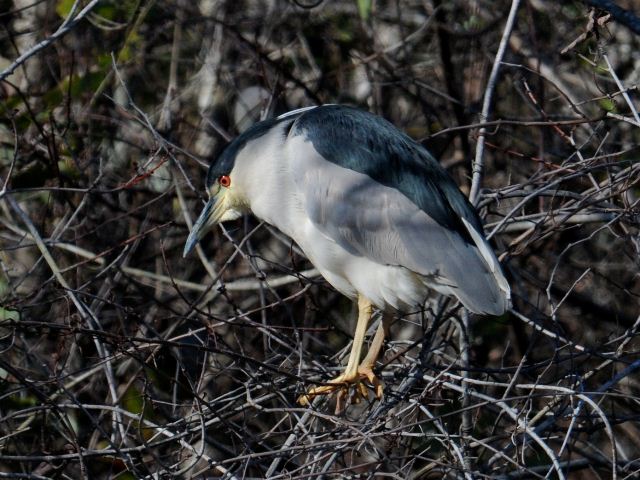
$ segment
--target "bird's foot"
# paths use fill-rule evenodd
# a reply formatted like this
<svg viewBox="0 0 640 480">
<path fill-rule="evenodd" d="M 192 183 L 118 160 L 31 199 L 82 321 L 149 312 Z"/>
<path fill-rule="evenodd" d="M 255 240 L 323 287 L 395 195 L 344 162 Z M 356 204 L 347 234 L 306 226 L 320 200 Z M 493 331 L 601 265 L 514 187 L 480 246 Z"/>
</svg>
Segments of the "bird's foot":
<svg viewBox="0 0 640 480">
<path fill-rule="evenodd" d="M 298 403 L 303 406 L 309 405 L 315 397 L 322 395 L 336 394 L 336 414 L 342 413 L 347 399 L 350 399 L 352 404 L 360 403 L 361 400 L 368 398 L 368 389 L 373 389 L 376 398 L 381 399 L 383 391 L 383 386 L 372 370 L 371 366 L 365 365 L 361 365 L 354 375 L 343 374 L 329 381 L 326 385 L 310 388 L 306 394 L 301 395 L 298 399 Z M 353 392 L 350 391 L 353 386 L 354 388 Z"/>
<path fill-rule="evenodd" d="M 377 399 L 381 399 L 383 392 L 383 385 L 378 378 L 374 373 L 372 369 L 372 365 L 365 364 L 361 364 L 358 368 L 358 373 L 360 380 L 358 384 L 361 389 L 364 385 L 363 379 L 365 379 L 369 382 L 370 386 L 373 390 Z M 366 389 L 363 397 L 366 398 Z"/>
</svg>

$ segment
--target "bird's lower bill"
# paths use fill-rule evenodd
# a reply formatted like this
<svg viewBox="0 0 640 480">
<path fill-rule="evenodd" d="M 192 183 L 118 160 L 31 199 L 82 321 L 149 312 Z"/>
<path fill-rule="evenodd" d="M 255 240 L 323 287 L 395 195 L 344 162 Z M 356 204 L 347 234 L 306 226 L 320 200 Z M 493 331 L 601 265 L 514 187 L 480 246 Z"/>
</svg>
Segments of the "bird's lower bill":
<svg viewBox="0 0 640 480">
<path fill-rule="evenodd" d="M 189 235 L 185 244 L 183 255 L 185 257 L 188 255 L 198 242 L 212 227 L 224 219 L 225 214 L 227 211 L 224 200 L 224 195 L 216 195 L 215 197 L 211 197 L 205 206 L 193 227 Z"/>
</svg>

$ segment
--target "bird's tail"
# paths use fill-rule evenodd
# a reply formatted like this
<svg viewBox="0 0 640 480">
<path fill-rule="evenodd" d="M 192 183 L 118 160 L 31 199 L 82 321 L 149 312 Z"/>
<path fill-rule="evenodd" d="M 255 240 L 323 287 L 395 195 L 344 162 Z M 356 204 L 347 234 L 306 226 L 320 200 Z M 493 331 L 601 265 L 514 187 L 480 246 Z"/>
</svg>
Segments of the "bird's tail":
<svg viewBox="0 0 640 480">
<path fill-rule="evenodd" d="M 485 312 L 496 315 L 504 313 L 507 309 L 511 307 L 511 289 L 502 271 L 502 269 L 492 249 L 484 237 L 463 217 L 461 219 L 479 251 L 493 281 L 499 293 L 498 297 L 498 301 L 495 306 L 495 312 Z"/>
</svg>

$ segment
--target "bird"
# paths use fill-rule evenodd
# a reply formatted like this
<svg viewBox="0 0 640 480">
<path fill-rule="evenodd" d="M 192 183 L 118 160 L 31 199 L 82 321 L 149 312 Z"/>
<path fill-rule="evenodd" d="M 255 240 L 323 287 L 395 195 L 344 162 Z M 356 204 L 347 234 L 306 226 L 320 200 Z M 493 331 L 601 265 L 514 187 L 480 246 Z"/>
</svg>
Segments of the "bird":
<svg viewBox="0 0 640 480">
<path fill-rule="evenodd" d="M 373 371 L 393 315 L 421 310 L 432 291 L 456 298 L 469 311 L 482 315 L 502 315 L 510 306 L 511 291 L 497 258 L 487 240 L 478 214 L 448 173 L 425 148 L 384 118 L 352 106 L 328 104 L 302 108 L 256 123 L 233 140 L 209 167 L 205 182 L 208 200 L 187 238 L 184 249 L 185 257 L 214 225 L 250 213 L 292 238 L 327 282 L 341 293 L 357 302 L 358 316 L 351 349 L 343 373 L 321 385 L 309 388 L 297 401 L 306 406 L 319 395 L 337 394 L 337 412 L 351 389 L 355 398 L 366 397 L 368 387 L 381 399 L 384 387 Z M 360 360 L 368 326 L 376 308 L 383 313 L 365 359 Z"/>
</svg>

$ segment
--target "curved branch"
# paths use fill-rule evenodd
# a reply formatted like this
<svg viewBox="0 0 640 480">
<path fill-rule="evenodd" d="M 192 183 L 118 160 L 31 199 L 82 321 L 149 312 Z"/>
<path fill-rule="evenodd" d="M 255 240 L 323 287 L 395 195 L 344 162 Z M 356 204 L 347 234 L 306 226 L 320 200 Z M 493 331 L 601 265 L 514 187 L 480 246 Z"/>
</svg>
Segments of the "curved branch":
<svg viewBox="0 0 640 480">
<path fill-rule="evenodd" d="M 33 56 L 50 45 L 70 31 L 78 23 L 96 6 L 99 0 L 92 0 L 79 12 L 77 16 L 73 17 L 72 16 L 79 2 L 76 0 L 72 8 L 68 17 L 52 35 L 29 49 L 21 55 L 8 67 L 0 73 L 0 81 L 4 80 L 10 75 L 21 65 L 26 62 L 29 58 Z"/>
</svg>

